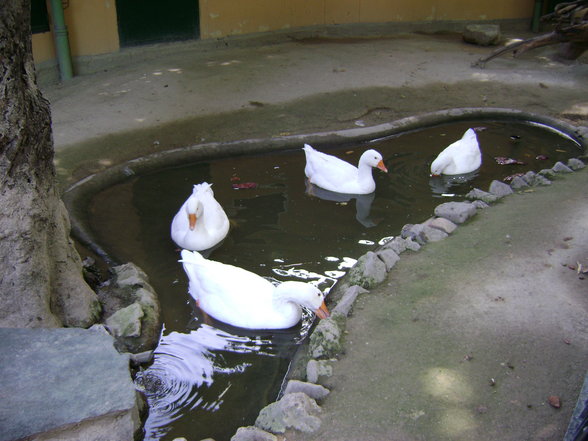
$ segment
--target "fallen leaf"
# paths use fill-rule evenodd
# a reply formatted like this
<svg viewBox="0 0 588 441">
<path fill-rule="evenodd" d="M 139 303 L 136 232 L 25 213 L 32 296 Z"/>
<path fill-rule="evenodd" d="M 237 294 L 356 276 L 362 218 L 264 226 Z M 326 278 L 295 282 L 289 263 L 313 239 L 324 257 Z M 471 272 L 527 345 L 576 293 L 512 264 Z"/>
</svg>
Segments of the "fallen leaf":
<svg viewBox="0 0 588 441">
<path fill-rule="evenodd" d="M 495 161 L 500 165 L 513 165 L 511 164 L 518 165 L 525 165 L 525 162 L 511 158 L 503 157 L 494 157 Z"/>
<path fill-rule="evenodd" d="M 516 173 L 508 176 L 503 179 L 506 183 L 507 182 L 511 181 L 516 177 L 524 176 L 524 173 Z"/>
<path fill-rule="evenodd" d="M 256 183 L 251 182 L 248 182 L 244 183 L 240 183 L 232 184 L 232 188 L 235 189 L 250 189 L 257 188 L 258 184 Z"/>
<path fill-rule="evenodd" d="M 540 155 L 536 156 L 536 159 L 539 160 L 545 160 L 549 159 L 549 157 L 545 155 Z"/>
<path fill-rule="evenodd" d="M 553 395 L 548 397 L 548 403 L 553 407 L 557 409 L 559 409 L 561 406 L 561 401 L 559 397 L 557 396 L 553 396 Z"/>
</svg>

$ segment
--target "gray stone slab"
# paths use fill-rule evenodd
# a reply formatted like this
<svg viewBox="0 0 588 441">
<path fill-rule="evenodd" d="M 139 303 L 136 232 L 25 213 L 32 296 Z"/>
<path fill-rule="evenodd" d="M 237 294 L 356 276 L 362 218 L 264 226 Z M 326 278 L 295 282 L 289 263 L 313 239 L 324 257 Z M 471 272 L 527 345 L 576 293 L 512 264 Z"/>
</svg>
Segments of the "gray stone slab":
<svg viewBox="0 0 588 441">
<path fill-rule="evenodd" d="M 0 389 L 2 397 L 0 401 L 0 441 L 16 440 L 45 432 L 55 431 L 106 415 L 116 415 L 136 409 L 136 392 L 130 376 L 127 356 L 120 354 L 114 349 L 112 337 L 100 332 L 75 328 L 41 329 L 21 329 L 1 328 L 0 333 Z M 132 429 L 129 435 L 132 440 Z"/>
</svg>

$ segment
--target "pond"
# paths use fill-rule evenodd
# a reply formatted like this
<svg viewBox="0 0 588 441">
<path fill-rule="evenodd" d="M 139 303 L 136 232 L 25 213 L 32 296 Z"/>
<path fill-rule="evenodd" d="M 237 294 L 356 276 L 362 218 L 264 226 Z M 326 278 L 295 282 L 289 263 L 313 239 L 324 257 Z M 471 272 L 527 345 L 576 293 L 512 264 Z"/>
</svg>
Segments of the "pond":
<svg viewBox="0 0 588 441">
<path fill-rule="evenodd" d="M 570 138 L 548 127 L 532 123 L 478 120 L 444 124 L 361 143 L 341 145 L 327 149 L 320 145 L 313 146 L 355 164 L 364 149 L 374 148 L 382 154 L 389 173 L 373 170 L 377 190 L 371 195 L 347 198 L 306 186 L 304 174 L 305 159 L 302 148 L 247 156 L 229 157 L 190 163 L 132 176 L 94 195 L 87 209 L 88 226 L 96 242 L 119 262 L 133 261 L 146 272 L 161 301 L 164 331 L 152 366 L 137 375 L 136 383 L 147 395 L 150 411 L 145 428 L 148 440 L 170 440 L 182 436 L 192 439 L 214 438 L 218 441 L 229 440 L 238 427 L 253 424 L 260 409 L 276 399 L 294 353 L 311 328 L 313 314 L 306 314 L 302 323 L 294 329 L 268 332 L 246 331 L 205 319 L 188 294 L 186 277 L 179 261 L 179 251 L 170 238 L 170 221 L 197 182 L 209 182 L 231 221 L 231 228 L 224 242 L 208 254 L 211 259 L 241 267 L 276 281 L 309 280 L 326 293 L 358 258 L 391 236 L 397 235 L 405 224 L 422 222 L 431 216 L 435 206 L 443 202 L 461 200 L 474 187 L 487 190 L 492 180 L 504 180 L 517 173 L 542 170 L 581 153 L 579 145 Z M 430 178 L 429 164 L 443 148 L 461 137 L 468 127 L 475 127 L 483 155 L 480 171 L 460 179 Z"/>
</svg>

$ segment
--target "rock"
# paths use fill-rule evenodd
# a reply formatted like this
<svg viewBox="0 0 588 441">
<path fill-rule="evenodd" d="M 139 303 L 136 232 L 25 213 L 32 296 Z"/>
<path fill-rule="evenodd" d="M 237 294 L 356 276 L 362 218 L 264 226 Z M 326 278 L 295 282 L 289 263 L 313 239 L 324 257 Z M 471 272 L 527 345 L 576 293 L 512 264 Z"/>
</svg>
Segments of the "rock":
<svg viewBox="0 0 588 441">
<path fill-rule="evenodd" d="M 358 295 L 364 293 L 368 293 L 369 291 L 357 285 L 353 285 L 346 289 L 343 295 L 335 307 L 332 311 L 332 314 L 339 314 L 344 316 L 348 316 L 351 309 Z"/>
<path fill-rule="evenodd" d="M 552 168 L 552 170 L 556 173 L 572 173 L 573 171 L 571 168 L 564 164 L 560 161 L 558 161 Z"/>
<path fill-rule="evenodd" d="M 575 170 L 573 171 L 585 168 L 585 164 L 580 159 L 574 158 L 570 158 L 567 165 L 570 169 Z"/>
<path fill-rule="evenodd" d="M 386 242 L 382 247 L 382 249 L 390 249 L 399 255 L 407 249 L 407 245 L 406 240 L 401 237 L 395 237 L 390 241 Z"/>
<path fill-rule="evenodd" d="M 276 436 L 257 427 L 251 426 L 245 427 L 240 427 L 230 441 L 277 441 L 278 439 Z"/>
<path fill-rule="evenodd" d="M 278 401 L 270 404 L 261 410 L 255 422 L 255 426 L 264 430 L 274 433 L 284 433 L 286 429 L 291 428 L 305 432 L 313 432 L 319 429 L 321 424 L 321 420 L 317 415 L 322 411 L 313 399 L 303 393 L 299 392 L 285 395 Z"/>
<path fill-rule="evenodd" d="M 501 39 L 500 25 L 487 24 L 468 24 L 465 28 L 462 34 L 463 40 L 469 43 L 485 46 L 500 44 Z"/>
<path fill-rule="evenodd" d="M 106 328 L 104 324 L 94 324 L 89 328 L 87 329 L 95 332 L 99 332 L 107 335 L 111 335 L 109 331 Z"/>
<path fill-rule="evenodd" d="M 498 196 L 488 192 L 475 188 L 466 194 L 466 198 L 470 200 L 481 200 L 488 204 L 496 202 L 499 198 Z"/>
<path fill-rule="evenodd" d="M 139 303 L 135 302 L 127 307 L 120 309 L 110 316 L 106 321 L 106 325 L 114 337 L 118 338 L 121 337 L 139 337 L 141 334 L 141 320 L 144 315 L 143 309 Z"/>
<path fill-rule="evenodd" d="M 332 376 L 333 372 L 333 368 L 328 360 L 318 360 L 312 359 L 307 363 L 306 372 L 306 378 L 308 382 L 314 383 L 318 383 L 320 377 L 328 377 Z"/>
<path fill-rule="evenodd" d="M 475 215 L 477 211 L 475 207 L 472 203 L 466 202 L 449 202 L 441 204 L 435 208 L 434 212 L 436 216 L 442 217 L 447 219 L 456 224 L 460 224 L 464 222 L 471 217 Z"/>
<path fill-rule="evenodd" d="M 315 400 L 320 400 L 324 398 L 328 395 L 330 391 L 326 388 L 320 385 L 302 381 L 296 380 L 290 380 L 287 385 L 284 394 L 303 392 L 311 398 Z"/>
<path fill-rule="evenodd" d="M 137 366 L 141 366 L 139 365 L 150 363 L 153 359 L 154 355 L 154 351 L 143 351 L 145 352 L 137 353 L 138 354 L 131 353 L 129 354 L 129 358 L 132 365 Z"/>
<path fill-rule="evenodd" d="M 378 257 L 376 253 L 370 251 L 359 258 L 355 265 L 350 269 L 347 275 L 347 278 L 349 285 L 357 285 L 367 289 L 371 289 L 383 281 L 386 276 L 386 266 L 382 260 Z"/>
<path fill-rule="evenodd" d="M 529 186 L 528 182 L 522 177 L 521 176 L 517 176 L 512 179 L 511 184 L 511 188 L 517 190 L 523 189 L 524 188 L 528 188 Z"/>
<path fill-rule="evenodd" d="M 538 186 L 542 185 L 544 186 L 551 185 L 551 181 L 546 178 L 543 176 L 535 173 L 531 171 L 528 171 L 522 178 L 531 186 Z"/>
<path fill-rule="evenodd" d="M 10 362 L 0 363 L 0 389 L 2 393 L 1 414 L 2 439 L 9 440 L 25 439 L 46 440 L 132 440 L 141 428 L 140 415 L 140 403 L 130 374 L 128 357 L 117 352 L 113 345 L 113 336 L 92 330 L 73 328 L 43 329 L 17 329 L 1 328 L 0 333 L 0 352 L 9 355 Z"/>
<path fill-rule="evenodd" d="M 114 277 L 108 283 L 99 289 L 97 293 L 104 309 L 105 322 L 116 337 L 115 345 L 120 351 L 135 353 L 153 349 L 158 345 L 161 327 L 160 307 L 157 295 L 149 283 L 147 275 L 138 267 L 132 263 L 128 263 L 113 268 Z M 123 318 L 128 320 L 125 325 Z"/>
<path fill-rule="evenodd" d="M 513 193 L 513 191 L 511 187 L 507 184 L 503 182 L 497 180 L 493 180 L 490 185 L 489 190 L 489 192 L 495 195 L 500 198 L 507 196 Z"/>
<path fill-rule="evenodd" d="M 410 239 L 406 239 L 408 240 L 405 240 L 406 249 L 413 251 L 417 251 L 420 250 L 421 246 L 421 245 L 414 241 Z"/>
<path fill-rule="evenodd" d="M 429 242 L 434 242 L 447 238 L 448 234 L 438 229 L 433 228 L 425 224 L 407 224 L 402 228 L 401 235 L 407 239 L 413 240 L 420 245 L 423 245 Z"/>
<path fill-rule="evenodd" d="M 389 272 L 400 259 L 397 253 L 390 249 L 383 249 L 376 251 L 377 256 L 383 261 L 386 267 L 386 271 Z"/>
<path fill-rule="evenodd" d="M 439 217 L 429 219 L 426 223 L 429 227 L 437 229 L 442 231 L 448 234 L 448 235 L 452 233 L 457 229 L 457 225 L 449 220 L 445 218 Z"/>
<path fill-rule="evenodd" d="M 538 174 L 545 177 L 546 178 L 551 180 L 556 177 L 556 173 L 551 169 L 542 169 L 542 170 L 538 172 Z"/>
<path fill-rule="evenodd" d="M 480 209 L 484 209 L 489 208 L 489 205 L 485 202 L 480 200 L 476 200 L 472 202 L 472 203 L 477 210 Z"/>
<path fill-rule="evenodd" d="M 312 358 L 319 359 L 327 359 L 335 356 L 342 351 L 341 338 L 341 329 L 333 317 L 329 317 L 320 321 L 311 335 L 309 341 L 309 352 Z"/>
<path fill-rule="evenodd" d="M 423 225 L 423 227 L 422 234 L 427 243 L 428 242 L 436 242 L 444 239 L 449 236 L 448 235 L 447 233 L 439 229 L 433 228 L 427 225 Z"/>
</svg>

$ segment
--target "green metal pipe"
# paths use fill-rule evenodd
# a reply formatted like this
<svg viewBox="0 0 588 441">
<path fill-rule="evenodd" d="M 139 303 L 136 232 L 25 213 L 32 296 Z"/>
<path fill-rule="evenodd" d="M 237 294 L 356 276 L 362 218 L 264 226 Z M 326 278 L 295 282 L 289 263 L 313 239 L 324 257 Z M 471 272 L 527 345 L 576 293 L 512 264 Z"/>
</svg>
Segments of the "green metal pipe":
<svg viewBox="0 0 588 441">
<path fill-rule="evenodd" d="M 63 81 L 70 80 L 73 76 L 72 62 L 69 44 L 67 29 L 65 23 L 62 0 L 51 0 L 50 4 L 56 50 L 61 79 Z"/>
</svg>

